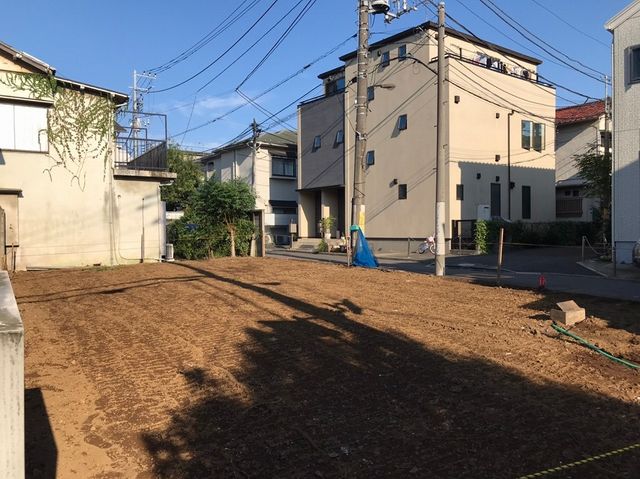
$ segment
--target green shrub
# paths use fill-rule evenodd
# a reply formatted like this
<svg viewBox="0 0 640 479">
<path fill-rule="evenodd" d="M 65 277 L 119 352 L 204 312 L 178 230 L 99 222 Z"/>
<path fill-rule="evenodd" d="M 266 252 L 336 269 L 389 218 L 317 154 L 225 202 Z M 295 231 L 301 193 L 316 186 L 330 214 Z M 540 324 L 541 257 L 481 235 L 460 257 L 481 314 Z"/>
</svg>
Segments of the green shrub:
<svg viewBox="0 0 640 479">
<path fill-rule="evenodd" d="M 329 246 L 327 242 L 323 239 L 321 241 L 314 252 L 317 253 L 327 253 L 329 250 Z"/>
<path fill-rule="evenodd" d="M 478 220 L 475 224 L 475 228 L 474 239 L 477 251 L 487 254 L 489 252 L 488 239 L 488 233 L 489 231 L 488 226 L 488 222 L 483 220 Z"/>
</svg>

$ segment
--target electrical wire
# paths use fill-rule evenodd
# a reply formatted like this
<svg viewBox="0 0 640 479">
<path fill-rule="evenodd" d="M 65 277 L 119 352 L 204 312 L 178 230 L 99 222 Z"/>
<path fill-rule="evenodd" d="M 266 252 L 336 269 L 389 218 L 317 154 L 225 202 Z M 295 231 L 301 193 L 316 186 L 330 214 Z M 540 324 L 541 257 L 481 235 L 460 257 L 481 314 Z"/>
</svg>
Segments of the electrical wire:
<svg viewBox="0 0 640 479">
<path fill-rule="evenodd" d="M 234 10 L 217 25 L 203 37 L 190 47 L 179 54 L 172 59 L 157 67 L 146 70 L 147 73 L 161 73 L 169 69 L 187 59 L 216 38 L 238 21 L 259 3 L 260 0 L 253 0 L 251 4 L 245 7 L 249 0 L 243 0 Z M 236 12 L 242 12 L 229 23 L 227 23 L 233 16 Z"/>
<path fill-rule="evenodd" d="M 284 41 L 293 30 L 312 7 L 316 4 L 317 0 L 309 0 L 302 10 L 285 31 L 265 55 L 236 88 L 238 89 L 242 87 L 258 70 L 268 59 Z"/>
<path fill-rule="evenodd" d="M 180 82 L 165 88 L 158 90 L 153 90 L 148 93 L 160 93 L 172 90 L 189 82 L 206 71 L 224 57 L 260 23 L 280 0 L 274 0 L 270 5 L 248 29 L 237 39 L 233 42 L 233 44 L 206 66 L 186 79 Z"/>
<path fill-rule="evenodd" d="M 239 61 L 257 45 L 267 36 L 291 14 L 294 12 L 297 7 L 306 0 L 299 0 L 297 4 L 292 8 L 283 16 L 269 29 L 252 44 L 245 51 L 238 55 L 236 55 L 236 59 L 221 71 L 199 88 L 197 92 L 201 91 L 221 76 Z"/>
<path fill-rule="evenodd" d="M 561 17 L 553 11 L 547 7 L 537 0 L 530 0 L 534 3 L 551 14 L 553 16 L 577 32 L 593 40 L 608 49 L 610 48 L 610 45 L 583 31 Z"/>
<path fill-rule="evenodd" d="M 260 93 L 252 99 L 256 100 L 264 96 L 274 90 L 287 83 L 291 80 L 305 72 L 314 65 L 334 53 L 352 40 L 357 37 L 357 34 L 353 34 L 329 50 L 291 74 Z M 246 104 L 242 104 L 226 112 L 219 116 L 201 124 L 183 131 L 171 136 L 173 138 L 181 135 L 187 132 L 194 131 L 216 122 L 222 119 L 246 106 Z"/>
<path fill-rule="evenodd" d="M 572 58 L 563 52 L 554 47 L 532 32 L 519 22 L 512 17 L 499 7 L 491 0 L 480 0 L 480 2 L 506 24 L 524 38 L 557 60 L 573 68 L 576 72 L 580 73 L 597 81 L 604 83 L 605 74 L 588 66 L 577 60 Z M 576 63 L 584 68 L 593 72 L 601 77 L 596 76 L 576 67 L 549 50 L 550 48 L 565 57 L 570 61 Z M 535 38 L 538 42 L 531 39 L 531 37 Z M 530 35 L 528 37 L 523 31 Z"/>
<path fill-rule="evenodd" d="M 544 76 L 536 71 L 537 77 L 556 87 L 581 97 L 588 101 L 595 100 L 599 99 L 577 91 L 552 80 Z M 469 34 L 487 45 L 490 49 L 496 49 L 499 47 L 490 41 L 482 39 L 463 24 L 447 13 L 445 16 Z M 460 4 L 466 8 L 478 18 L 495 29 L 492 25 L 462 3 Z M 519 62 L 511 55 L 505 55 L 519 67 L 527 69 L 526 67 Z M 580 103 L 572 101 L 557 95 L 556 96 L 567 102 L 578 106 Z M 426 0 L 420 0 L 423 5 L 427 6 Z M 576 68 L 563 65 L 562 66 L 574 70 Z M 428 0 L 431 4 L 436 5 L 432 0 Z M 488 53 L 481 48 L 477 47 L 482 51 Z M 531 50 L 525 47 L 527 50 L 532 51 Z M 498 32 L 503 33 L 498 30 Z M 537 86 L 541 88 L 540 85 Z"/>
</svg>

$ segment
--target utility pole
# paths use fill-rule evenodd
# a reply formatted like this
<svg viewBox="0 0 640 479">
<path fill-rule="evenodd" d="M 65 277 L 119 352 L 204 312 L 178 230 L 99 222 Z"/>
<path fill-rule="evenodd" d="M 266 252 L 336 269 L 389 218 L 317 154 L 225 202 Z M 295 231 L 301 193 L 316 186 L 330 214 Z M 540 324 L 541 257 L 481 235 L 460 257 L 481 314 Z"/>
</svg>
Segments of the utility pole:
<svg viewBox="0 0 640 479">
<path fill-rule="evenodd" d="M 132 102 L 132 135 L 134 148 L 133 146 L 134 157 L 137 157 L 139 152 L 138 138 L 138 134 L 141 127 L 140 122 L 140 114 L 142 111 L 142 95 L 139 93 L 147 93 L 151 88 L 139 88 L 138 83 L 138 78 L 146 78 L 153 81 L 156 78 L 154 74 L 138 73 L 134 68 L 133 73 Z"/>
<path fill-rule="evenodd" d="M 512 202 L 511 169 L 511 118 L 515 113 L 514 109 L 510 111 L 507 116 L 507 174 L 508 190 L 508 202 L 507 217 L 510 222 L 512 218 Z"/>
<path fill-rule="evenodd" d="M 445 276 L 445 246 L 446 194 L 445 147 L 445 104 L 446 100 L 445 93 L 445 4 L 441 1 L 438 6 L 438 69 L 437 74 L 438 78 L 437 85 L 437 140 L 436 145 L 437 149 L 436 164 L 436 201 L 435 218 L 436 252 L 435 258 L 436 276 Z"/>
<path fill-rule="evenodd" d="M 256 164 L 257 156 L 257 147 L 260 131 L 259 126 L 254 117 L 251 125 L 252 131 L 252 184 L 255 189 L 256 185 L 256 176 L 257 168 Z"/>
<path fill-rule="evenodd" d="M 604 154 L 604 158 L 605 162 L 612 162 L 611 149 L 611 143 L 612 135 L 609 134 L 611 113 L 609 98 L 609 78 L 606 74 L 604 77 L 605 89 L 605 97 L 604 136 L 603 140 Z M 611 166 L 612 188 L 611 203 L 609 206 L 608 211 L 610 222 L 612 226 L 611 231 L 611 238 L 612 252 L 613 274 L 615 278 L 617 275 L 617 265 L 615 245 L 615 239 L 613 236 L 613 209 L 615 189 L 613 187 L 613 180 L 615 173 L 614 163 Z"/>
<path fill-rule="evenodd" d="M 367 70 L 368 66 L 369 8 L 369 0 L 359 0 L 359 21 L 357 66 L 356 105 L 355 148 L 354 177 L 354 187 L 352 205 L 352 224 L 357 225 L 364 231 L 365 227 L 365 169 L 364 160 L 366 149 L 367 90 L 368 86 Z M 355 240 L 352 235 L 352 244 L 355 245 Z"/>
</svg>

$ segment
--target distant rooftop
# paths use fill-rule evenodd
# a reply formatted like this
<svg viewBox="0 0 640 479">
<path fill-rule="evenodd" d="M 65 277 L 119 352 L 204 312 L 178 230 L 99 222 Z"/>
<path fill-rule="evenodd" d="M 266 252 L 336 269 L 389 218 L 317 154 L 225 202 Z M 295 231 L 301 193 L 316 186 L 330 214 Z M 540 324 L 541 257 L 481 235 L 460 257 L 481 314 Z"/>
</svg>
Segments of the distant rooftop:
<svg viewBox="0 0 640 479">
<path fill-rule="evenodd" d="M 290 130 L 281 130 L 274 132 L 264 132 L 259 135 L 258 139 L 258 143 L 264 145 L 285 148 L 295 148 L 297 145 L 297 132 Z M 252 139 L 248 137 L 225 146 L 215 149 L 210 153 L 205 155 L 200 159 L 203 163 L 220 154 L 227 151 L 232 151 L 241 148 L 245 148 Z"/>
<path fill-rule="evenodd" d="M 597 101 L 586 103 L 582 105 L 560 108 L 556 110 L 556 125 L 564 125 L 582 122 L 596 120 L 605 114 L 605 104 L 604 100 L 597 100 Z"/>
</svg>

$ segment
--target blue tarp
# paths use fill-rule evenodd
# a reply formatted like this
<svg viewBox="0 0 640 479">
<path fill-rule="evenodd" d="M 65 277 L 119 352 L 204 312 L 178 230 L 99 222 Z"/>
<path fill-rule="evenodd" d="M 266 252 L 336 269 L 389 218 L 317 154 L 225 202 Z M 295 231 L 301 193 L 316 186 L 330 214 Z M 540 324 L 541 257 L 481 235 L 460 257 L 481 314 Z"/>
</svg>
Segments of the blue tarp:
<svg viewBox="0 0 640 479">
<path fill-rule="evenodd" d="M 350 227 L 352 234 L 357 231 L 357 237 L 353 259 L 353 265 L 356 266 L 368 268 L 378 268 L 378 263 L 368 243 L 364 234 L 356 224 Z"/>
</svg>

